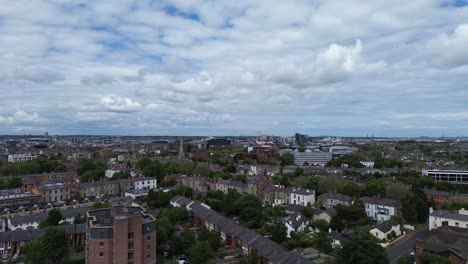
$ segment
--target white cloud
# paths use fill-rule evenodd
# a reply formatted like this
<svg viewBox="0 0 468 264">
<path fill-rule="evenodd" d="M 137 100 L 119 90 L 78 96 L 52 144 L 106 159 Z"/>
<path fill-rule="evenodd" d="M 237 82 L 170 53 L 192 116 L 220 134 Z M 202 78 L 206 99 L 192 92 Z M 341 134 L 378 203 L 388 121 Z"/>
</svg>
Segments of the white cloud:
<svg viewBox="0 0 468 264">
<path fill-rule="evenodd" d="M 16 70 L 15 73 L 15 79 L 24 80 L 37 83 L 50 83 L 64 81 L 65 79 L 65 75 L 57 71 L 51 69 L 40 67 L 28 67 L 26 68 L 21 68 Z"/>
<path fill-rule="evenodd" d="M 140 111 L 142 107 L 141 104 L 127 97 L 125 97 L 110 95 L 111 96 L 107 96 L 100 98 L 99 103 L 104 107 L 106 111 L 112 112 L 123 113 L 129 113 L 136 112 Z"/>
<path fill-rule="evenodd" d="M 2 117 L 0 114 L 0 122 L 5 123 L 15 124 L 16 123 L 33 123 L 37 122 L 42 121 L 41 117 L 36 112 L 32 112 L 30 113 L 22 110 L 18 110 L 10 116 L 8 117 Z"/>
</svg>

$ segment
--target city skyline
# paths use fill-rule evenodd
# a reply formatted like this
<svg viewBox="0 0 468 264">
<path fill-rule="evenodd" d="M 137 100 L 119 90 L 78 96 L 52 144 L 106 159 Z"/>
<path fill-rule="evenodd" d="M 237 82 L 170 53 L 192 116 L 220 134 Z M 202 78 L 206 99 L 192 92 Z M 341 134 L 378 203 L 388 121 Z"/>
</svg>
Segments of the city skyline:
<svg viewBox="0 0 468 264">
<path fill-rule="evenodd" d="M 468 101 L 466 84 L 468 73 L 468 1 L 396 1 L 362 3 L 358 1 L 288 1 L 272 3 L 268 1 L 123 1 L 116 5 L 114 1 L 16 1 L 0 7 L 0 74 L 1 78 L 0 134 L 42 134 L 47 130 L 52 135 L 249 135 L 256 135 L 258 130 L 272 135 L 291 136 L 296 132 L 317 136 L 321 135 L 394 137 L 441 136 L 452 137 L 465 136 L 468 128 Z"/>
</svg>

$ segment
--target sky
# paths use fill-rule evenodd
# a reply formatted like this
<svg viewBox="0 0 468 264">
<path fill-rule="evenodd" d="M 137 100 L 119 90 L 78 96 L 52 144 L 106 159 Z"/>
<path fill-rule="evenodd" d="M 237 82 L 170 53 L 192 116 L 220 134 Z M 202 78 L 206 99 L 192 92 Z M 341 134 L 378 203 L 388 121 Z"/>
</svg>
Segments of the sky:
<svg viewBox="0 0 468 264">
<path fill-rule="evenodd" d="M 102 0 L 96 1 L 74 0 L 0 0 L 0 134 L 74 134 L 137 135 L 254 135 L 258 133 L 287 136 L 297 132 L 313 135 L 366 136 L 468 136 L 468 0 L 388 0 L 384 1 L 332 0 L 158 0 Z"/>
</svg>

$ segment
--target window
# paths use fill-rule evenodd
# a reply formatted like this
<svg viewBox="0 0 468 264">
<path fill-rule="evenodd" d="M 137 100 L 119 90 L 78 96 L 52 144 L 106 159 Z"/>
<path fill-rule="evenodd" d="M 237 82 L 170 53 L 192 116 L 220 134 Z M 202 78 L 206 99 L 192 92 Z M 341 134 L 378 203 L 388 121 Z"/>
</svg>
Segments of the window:
<svg viewBox="0 0 468 264">
<path fill-rule="evenodd" d="M 150 241 L 151 239 L 151 237 L 149 236 L 147 236 L 147 240 Z"/>
<path fill-rule="evenodd" d="M 150 245 L 147 245 L 147 250 L 148 250 L 152 247 Z"/>
<path fill-rule="evenodd" d="M 458 227 L 459 227 L 459 223 L 457 222 L 455 222 L 455 226 Z"/>
<path fill-rule="evenodd" d="M 129 252 L 128 255 L 128 259 L 133 259 L 133 252 Z"/>
<path fill-rule="evenodd" d="M 99 245 L 100 248 L 103 248 L 104 244 L 103 242 L 100 242 Z"/>
<path fill-rule="evenodd" d="M 104 257 L 104 253 L 102 252 L 99 253 L 100 258 L 103 258 Z"/>
<path fill-rule="evenodd" d="M 128 233 L 128 239 L 134 239 L 134 234 L 132 233 Z"/>
<path fill-rule="evenodd" d="M 133 249 L 134 247 L 134 246 L 133 242 L 129 242 L 128 245 L 128 249 Z"/>
</svg>

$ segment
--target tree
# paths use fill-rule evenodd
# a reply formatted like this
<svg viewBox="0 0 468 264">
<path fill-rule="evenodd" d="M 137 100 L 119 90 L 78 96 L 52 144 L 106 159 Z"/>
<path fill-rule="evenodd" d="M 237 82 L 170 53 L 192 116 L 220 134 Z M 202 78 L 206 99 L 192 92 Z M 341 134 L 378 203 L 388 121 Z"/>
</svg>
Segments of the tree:
<svg viewBox="0 0 468 264">
<path fill-rule="evenodd" d="M 332 242 L 330 238 L 328 237 L 326 232 L 319 232 L 314 239 L 313 244 L 314 242 L 315 247 L 321 251 L 322 252 L 328 254 L 332 252 L 333 252 Z"/>
<path fill-rule="evenodd" d="M 9 180 L 6 182 L 6 188 L 9 189 L 17 188 L 21 187 L 23 183 L 22 182 L 21 178 L 14 176 L 16 177 L 13 177 Z"/>
<path fill-rule="evenodd" d="M 355 183 L 357 182 L 352 181 L 348 181 L 344 186 L 342 192 L 344 194 L 353 197 L 359 196 L 359 195 L 361 191 L 360 187 Z"/>
<path fill-rule="evenodd" d="M 113 174 L 111 179 L 113 180 L 126 179 L 131 178 L 131 174 L 129 172 L 123 171 L 118 171 L 120 172 L 116 172 Z"/>
<path fill-rule="evenodd" d="M 93 203 L 92 207 L 91 205 L 91 210 L 100 209 L 108 208 L 112 207 L 108 204 L 101 202 L 98 201 L 98 202 Z"/>
<path fill-rule="evenodd" d="M 402 207 L 402 215 L 406 222 L 411 223 L 416 223 L 418 218 L 417 213 L 416 205 L 415 201 L 415 197 L 413 193 L 408 193 L 401 203 Z"/>
<path fill-rule="evenodd" d="M 339 250 L 337 258 L 337 263 L 344 264 L 387 264 L 389 263 L 386 251 L 381 246 L 377 244 L 371 236 L 366 232 L 361 232 L 363 233 L 358 233 L 354 236 L 348 241 L 344 242 L 341 250 Z"/>
<path fill-rule="evenodd" d="M 48 226 L 58 226 L 59 224 L 59 223 L 63 218 L 62 214 L 60 210 L 56 208 L 53 209 L 48 212 L 48 216 L 46 220 Z"/>
<path fill-rule="evenodd" d="M 210 175 L 210 171 L 207 165 L 202 163 L 198 163 L 195 167 L 193 171 L 193 175 L 198 175 L 204 177 L 208 177 Z"/>
<path fill-rule="evenodd" d="M 310 219 L 312 218 L 314 213 L 313 209 L 309 207 L 306 207 L 302 209 L 301 212 L 306 218 Z"/>
<path fill-rule="evenodd" d="M 283 166 L 294 165 L 294 162 L 295 158 L 293 154 L 289 153 L 285 153 L 280 156 L 281 165 Z"/>
<path fill-rule="evenodd" d="M 86 218 L 85 216 L 78 213 L 74 218 L 74 224 L 77 224 L 86 223 Z"/>
<path fill-rule="evenodd" d="M 189 256 L 190 256 L 191 263 L 196 264 L 201 264 L 210 263 L 214 257 L 214 253 L 212 249 L 207 241 L 202 241 L 192 246 L 189 251 L 190 252 Z"/>
<path fill-rule="evenodd" d="M 381 196 L 385 196 L 385 186 L 383 180 L 379 179 L 371 178 L 373 179 L 369 179 L 366 183 L 366 187 L 365 191 L 366 195 L 371 196 L 376 196 L 380 195 Z"/>
<path fill-rule="evenodd" d="M 453 262 L 447 258 L 440 256 L 429 254 L 423 254 L 423 255 L 419 257 L 420 262 L 418 263 L 423 264 L 453 264 Z"/>
<path fill-rule="evenodd" d="M 280 222 L 276 222 L 273 226 L 271 232 L 271 239 L 276 242 L 279 243 L 281 243 L 285 241 L 287 237 L 287 230 L 286 226 L 282 223 Z"/>
<path fill-rule="evenodd" d="M 203 227 L 198 236 L 199 241 L 207 241 L 214 252 L 217 252 L 221 244 L 221 240 L 219 235 L 213 232 L 208 231 L 205 227 Z"/>
<path fill-rule="evenodd" d="M 318 187 L 317 191 L 322 194 L 335 191 L 336 192 L 341 193 L 345 184 L 345 181 L 341 178 L 337 176 L 327 176 L 319 179 L 317 189 Z"/>
<path fill-rule="evenodd" d="M 64 263 L 69 254 L 70 250 L 69 241 L 69 236 L 63 229 L 59 228 L 47 228 L 44 236 L 36 241 L 29 242 L 25 250 L 26 254 L 25 263 L 28 264 L 33 264 L 40 263 L 49 264 Z"/>
<path fill-rule="evenodd" d="M 409 186 L 408 186 L 401 182 L 393 182 L 395 183 L 390 183 L 386 186 L 385 190 L 386 194 L 386 197 L 390 199 L 393 199 L 401 201 L 409 192 Z"/>
</svg>

